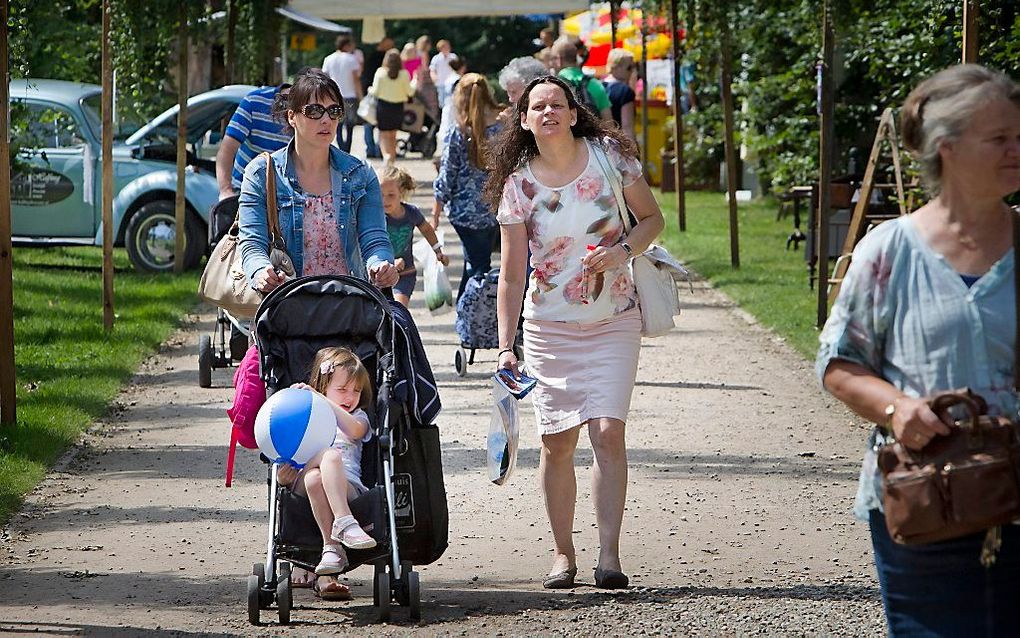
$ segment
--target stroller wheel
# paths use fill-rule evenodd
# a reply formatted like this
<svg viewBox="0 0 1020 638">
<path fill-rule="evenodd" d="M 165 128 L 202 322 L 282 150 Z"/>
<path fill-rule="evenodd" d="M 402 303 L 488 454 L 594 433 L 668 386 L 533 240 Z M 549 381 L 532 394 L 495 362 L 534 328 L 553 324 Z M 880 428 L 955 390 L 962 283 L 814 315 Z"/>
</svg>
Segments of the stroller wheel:
<svg viewBox="0 0 1020 638">
<path fill-rule="evenodd" d="M 390 587 L 390 579 L 389 574 L 382 572 L 377 572 L 375 579 L 375 596 L 379 622 L 384 623 L 389 622 L 390 616 L 390 605 L 392 594 Z"/>
<path fill-rule="evenodd" d="M 412 571 L 408 571 L 405 576 L 406 580 L 407 594 L 410 620 L 417 621 L 421 619 L 420 590 L 419 573 Z"/>
<path fill-rule="evenodd" d="M 281 562 L 276 588 L 276 596 L 278 609 L 279 623 L 285 625 L 290 623 L 290 613 L 292 605 L 292 592 L 290 579 L 291 575 L 291 564 L 288 562 Z"/>
<path fill-rule="evenodd" d="M 467 356 L 465 350 L 461 347 L 459 347 L 454 356 L 454 364 L 457 375 L 462 377 L 466 375 L 467 371 Z"/>
<path fill-rule="evenodd" d="M 248 619 L 251 624 L 256 625 L 260 623 L 260 577 L 252 574 L 248 576 L 247 585 L 247 599 Z"/>
<path fill-rule="evenodd" d="M 199 385 L 203 388 L 209 388 L 213 384 L 211 379 L 213 364 L 213 359 L 212 342 L 210 336 L 206 335 L 202 335 L 200 339 L 199 350 Z"/>
</svg>

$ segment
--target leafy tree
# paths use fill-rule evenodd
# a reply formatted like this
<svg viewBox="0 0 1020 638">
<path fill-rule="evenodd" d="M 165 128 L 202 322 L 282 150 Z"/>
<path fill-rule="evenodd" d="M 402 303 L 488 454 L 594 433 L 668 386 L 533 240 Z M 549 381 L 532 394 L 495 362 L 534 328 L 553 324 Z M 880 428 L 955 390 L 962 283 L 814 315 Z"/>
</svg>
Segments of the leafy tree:
<svg viewBox="0 0 1020 638">
<path fill-rule="evenodd" d="M 756 160 L 759 176 L 765 186 L 777 189 L 817 180 L 818 119 L 816 111 L 816 66 L 821 50 L 821 3 L 816 0 L 744 0 L 738 3 L 730 2 L 734 48 L 735 97 L 748 105 L 737 112 L 742 140 Z M 899 106 L 913 87 L 938 70 L 960 62 L 962 34 L 962 0 L 833 0 L 836 34 L 836 107 L 835 120 L 836 173 L 847 170 L 849 150 L 858 148 L 859 170 L 870 149 L 883 108 Z M 698 97 L 704 111 L 718 105 L 717 60 L 720 8 L 727 4 L 703 0 L 679 2 L 689 29 L 686 57 L 697 62 L 699 73 Z M 1020 9 L 1014 0 L 984 0 L 980 11 L 979 62 L 1011 72 L 1020 65 Z M 694 181 L 710 181 L 711 175 L 697 175 L 696 170 L 716 170 L 718 164 L 706 159 L 722 158 L 720 123 L 701 114 L 686 116 L 687 133 L 687 169 Z M 655 4 L 668 7 L 668 2 L 659 1 Z"/>
</svg>

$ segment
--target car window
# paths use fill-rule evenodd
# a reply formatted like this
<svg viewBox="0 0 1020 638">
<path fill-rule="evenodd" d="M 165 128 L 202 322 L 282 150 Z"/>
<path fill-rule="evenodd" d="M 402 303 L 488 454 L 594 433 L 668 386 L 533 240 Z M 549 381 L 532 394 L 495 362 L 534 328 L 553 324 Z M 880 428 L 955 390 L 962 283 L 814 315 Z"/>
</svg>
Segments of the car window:
<svg viewBox="0 0 1020 638">
<path fill-rule="evenodd" d="M 31 148 L 67 148 L 78 147 L 86 143 L 79 127 L 70 112 L 54 105 L 35 103 L 26 103 L 26 138 L 24 146 Z"/>
<path fill-rule="evenodd" d="M 81 101 L 82 111 L 96 139 L 101 139 L 101 132 L 102 92 L 97 92 L 86 96 Z M 114 124 L 114 140 L 124 140 L 144 123 L 136 117 L 123 115 L 122 111 L 115 108 L 114 112 L 116 120 Z"/>
</svg>

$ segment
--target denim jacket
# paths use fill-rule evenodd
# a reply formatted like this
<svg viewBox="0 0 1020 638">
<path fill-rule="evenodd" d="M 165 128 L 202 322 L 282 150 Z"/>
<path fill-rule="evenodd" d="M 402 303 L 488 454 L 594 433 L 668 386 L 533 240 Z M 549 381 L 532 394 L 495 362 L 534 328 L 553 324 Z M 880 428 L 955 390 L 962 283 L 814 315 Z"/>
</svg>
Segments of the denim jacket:
<svg viewBox="0 0 1020 638">
<path fill-rule="evenodd" d="M 351 275 L 367 280 L 367 269 L 379 263 L 395 261 L 387 232 L 380 188 L 374 171 L 362 161 L 331 146 L 329 159 L 333 197 L 339 235 Z M 254 282 L 256 274 L 269 266 L 269 238 L 265 194 L 266 160 L 258 155 L 246 168 L 239 198 L 239 243 L 244 271 L 250 282 Z M 306 195 L 300 189 L 291 156 L 294 141 L 272 154 L 275 169 L 280 230 L 298 275 L 303 274 L 303 212 Z"/>
</svg>

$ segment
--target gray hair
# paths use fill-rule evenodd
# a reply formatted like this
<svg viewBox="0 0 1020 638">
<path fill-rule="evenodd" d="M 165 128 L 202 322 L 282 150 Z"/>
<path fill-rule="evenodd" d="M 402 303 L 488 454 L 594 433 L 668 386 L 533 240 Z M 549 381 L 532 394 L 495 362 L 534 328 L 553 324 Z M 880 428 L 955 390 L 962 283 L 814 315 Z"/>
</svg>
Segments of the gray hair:
<svg viewBox="0 0 1020 638">
<path fill-rule="evenodd" d="M 1007 99 L 1020 108 L 1020 86 L 1004 74 L 976 64 L 962 64 L 941 71 L 917 86 L 906 99 L 901 114 L 901 129 L 904 145 L 920 163 L 923 182 L 930 193 L 935 196 L 941 191 L 943 167 L 939 150 L 942 143 L 957 140 L 970 124 L 978 110 L 996 99 Z"/>
<path fill-rule="evenodd" d="M 535 58 L 530 56 L 525 56 L 512 59 L 499 73 L 498 80 L 500 87 L 506 90 L 508 85 L 515 81 L 519 81 L 525 85 L 529 84 L 533 79 L 549 74 L 548 68 L 542 62 Z"/>
</svg>

